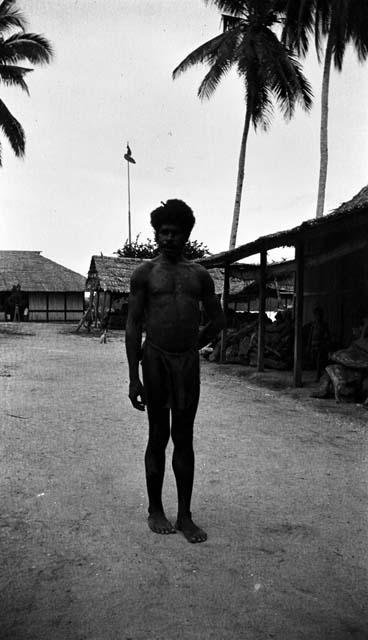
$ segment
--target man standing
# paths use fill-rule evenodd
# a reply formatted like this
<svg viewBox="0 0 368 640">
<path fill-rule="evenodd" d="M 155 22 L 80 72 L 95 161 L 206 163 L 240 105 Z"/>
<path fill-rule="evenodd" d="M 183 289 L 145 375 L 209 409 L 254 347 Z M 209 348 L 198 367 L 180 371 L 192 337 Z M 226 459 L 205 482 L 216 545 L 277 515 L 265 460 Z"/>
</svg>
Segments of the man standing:
<svg viewBox="0 0 368 640">
<path fill-rule="evenodd" d="M 215 294 L 213 281 L 205 268 L 186 259 L 182 254 L 195 222 L 192 210 L 181 200 L 169 200 L 151 213 L 151 221 L 160 253 L 157 258 L 142 263 L 132 274 L 128 316 L 126 328 L 126 346 L 130 375 L 129 397 L 134 407 L 142 411 L 147 407 L 149 426 L 149 435 L 145 458 L 146 477 L 149 505 L 148 524 L 152 531 L 162 534 L 175 533 L 176 529 L 182 531 L 187 540 L 193 543 L 205 541 L 208 535 L 193 522 L 190 509 L 194 472 L 193 427 L 199 399 L 199 349 L 206 345 L 223 327 L 225 323 L 220 304 Z M 176 481 L 178 500 L 178 512 L 175 527 L 167 520 L 162 503 L 162 490 L 165 468 L 165 452 L 170 436 L 170 412 L 171 416 L 171 435 L 174 447 L 172 464 Z M 209 322 L 199 331 L 201 301 Z M 142 358 L 143 385 L 139 376 L 139 363 Z M 146 339 L 142 348 L 142 337 L 143 321 L 146 334 Z"/>
</svg>

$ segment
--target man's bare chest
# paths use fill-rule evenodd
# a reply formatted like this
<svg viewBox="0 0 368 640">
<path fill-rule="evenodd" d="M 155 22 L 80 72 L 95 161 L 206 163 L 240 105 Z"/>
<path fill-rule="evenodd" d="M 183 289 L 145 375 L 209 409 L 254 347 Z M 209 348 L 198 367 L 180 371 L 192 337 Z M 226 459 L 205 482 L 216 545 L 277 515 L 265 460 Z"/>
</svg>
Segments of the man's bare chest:
<svg viewBox="0 0 368 640">
<path fill-rule="evenodd" d="M 148 292 L 150 296 L 188 296 L 197 299 L 201 298 L 201 282 L 195 270 L 189 267 L 165 268 L 159 267 L 151 273 L 148 283 Z"/>
</svg>

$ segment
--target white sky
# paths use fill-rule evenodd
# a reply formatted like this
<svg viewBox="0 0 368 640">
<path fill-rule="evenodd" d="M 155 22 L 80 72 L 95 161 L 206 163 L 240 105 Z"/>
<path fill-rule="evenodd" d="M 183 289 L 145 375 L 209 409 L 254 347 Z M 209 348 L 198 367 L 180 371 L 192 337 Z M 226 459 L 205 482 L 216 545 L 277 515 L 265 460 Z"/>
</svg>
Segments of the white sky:
<svg viewBox="0 0 368 640">
<path fill-rule="evenodd" d="M 20 91 L 2 87 L 2 98 L 25 128 L 27 139 L 25 160 L 16 159 L 3 137 L 3 167 L 0 171 L 1 249 L 41 250 L 44 255 L 86 276 L 92 253 L 113 254 L 127 239 L 127 167 L 123 156 L 127 139 L 137 164 L 131 166 L 132 236 L 152 237 L 148 213 L 170 197 L 182 198 L 193 208 L 197 221 L 191 237 L 206 244 L 213 253 L 228 249 L 238 158 L 245 108 L 241 80 L 234 74 L 226 78 L 210 101 L 201 102 L 195 94 L 207 68 L 203 66 L 190 70 L 173 82 L 171 74 L 176 65 L 192 50 L 221 31 L 220 16 L 216 9 L 206 5 L 201 0 L 60 0 L 19 0 L 18 5 L 25 11 L 30 31 L 45 34 L 55 47 L 53 64 L 37 67 L 28 79 L 31 97 Z M 237 244 L 242 244 L 263 235 L 289 228 L 314 217 L 319 163 L 319 122 L 321 69 L 312 48 L 304 70 L 313 87 L 316 102 L 309 116 L 299 109 L 289 125 L 276 111 L 270 132 L 250 133 L 246 163 L 246 171 Z M 367 183 L 368 119 L 368 66 L 361 66 L 352 52 L 347 53 L 342 74 L 332 72 L 330 96 L 329 169 L 326 200 L 326 213 L 352 197 Z"/>
</svg>

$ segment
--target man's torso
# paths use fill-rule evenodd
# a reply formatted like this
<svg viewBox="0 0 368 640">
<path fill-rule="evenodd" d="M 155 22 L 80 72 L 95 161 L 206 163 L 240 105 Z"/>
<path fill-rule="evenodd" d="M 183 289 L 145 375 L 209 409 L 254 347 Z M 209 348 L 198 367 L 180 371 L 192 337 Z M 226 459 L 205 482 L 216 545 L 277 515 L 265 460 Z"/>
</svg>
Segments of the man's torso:
<svg viewBox="0 0 368 640">
<path fill-rule="evenodd" d="M 163 261 L 159 258 L 150 262 L 150 267 L 147 271 L 145 302 L 145 320 L 147 339 L 162 349 L 173 352 L 182 352 L 192 348 L 197 345 L 200 316 L 199 303 L 202 295 L 201 267 L 188 261 L 182 261 L 173 264 Z"/>
</svg>

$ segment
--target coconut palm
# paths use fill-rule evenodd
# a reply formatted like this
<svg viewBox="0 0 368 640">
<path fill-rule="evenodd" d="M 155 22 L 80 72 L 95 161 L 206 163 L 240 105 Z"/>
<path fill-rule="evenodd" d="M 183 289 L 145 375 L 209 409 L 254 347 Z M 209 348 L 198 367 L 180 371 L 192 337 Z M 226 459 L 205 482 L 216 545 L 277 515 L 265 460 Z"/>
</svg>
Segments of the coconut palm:
<svg viewBox="0 0 368 640">
<path fill-rule="evenodd" d="M 286 118 L 290 119 L 298 102 L 307 110 L 312 106 L 312 93 L 310 85 L 302 73 L 301 66 L 296 57 L 278 38 L 273 28 L 279 28 L 284 3 L 279 0 L 206 0 L 227 14 L 223 16 L 224 29 L 223 33 L 202 44 L 185 58 L 174 70 L 172 77 L 176 78 L 190 67 L 199 63 L 208 63 L 209 69 L 198 90 L 198 96 L 202 99 L 211 97 L 223 77 L 231 68 L 235 67 L 244 84 L 246 110 L 239 158 L 236 191 L 230 240 L 230 249 L 235 247 L 244 178 L 246 148 L 250 124 L 257 130 L 259 126 L 266 130 L 269 126 L 275 101 Z"/>
<path fill-rule="evenodd" d="M 40 35 L 26 32 L 26 21 L 23 15 L 17 8 L 14 0 L 3 0 L 0 4 L 0 83 L 6 86 L 16 86 L 29 93 L 25 77 L 33 70 L 19 65 L 20 61 L 27 61 L 33 65 L 38 64 L 49 63 L 52 57 L 52 47 L 46 38 Z M 21 125 L 11 113 L 0 97 L 0 126 L 5 136 L 8 140 L 16 156 L 23 156 L 25 151 L 25 134 Z M 0 167 L 2 163 L 2 147 L 0 142 Z"/>
<path fill-rule="evenodd" d="M 320 167 L 316 217 L 322 217 L 324 209 L 328 161 L 328 126 L 329 88 L 330 74 L 332 62 L 338 71 L 342 70 L 344 55 L 348 44 L 352 44 L 355 49 L 360 62 L 365 61 L 368 55 L 368 3 L 364 0 L 288 0 L 288 5 L 286 11 L 286 24 L 282 39 L 287 45 L 291 47 L 300 55 L 305 56 L 308 50 L 311 37 L 313 34 L 319 62 L 322 57 L 322 42 L 325 40 L 321 103 L 320 148 Z"/>
</svg>

